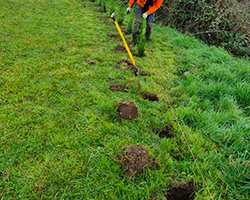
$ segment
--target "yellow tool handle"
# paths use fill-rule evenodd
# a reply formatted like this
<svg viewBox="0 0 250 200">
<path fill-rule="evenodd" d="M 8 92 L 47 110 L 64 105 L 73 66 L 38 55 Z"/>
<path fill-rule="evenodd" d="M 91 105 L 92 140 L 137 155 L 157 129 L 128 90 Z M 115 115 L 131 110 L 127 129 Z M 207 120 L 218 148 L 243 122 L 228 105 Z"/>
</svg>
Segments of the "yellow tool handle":
<svg viewBox="0 0 250 200">
<path fill-rule="evenodd" d="M 114 21 L 116 27 L 123 41 L 125 47 L 127 51 L 132 62 L 134 67 L 136 67 L 135 62 L 128 46 L 123 35 L 119 26 L 117 22 L 114 17 L 114 12 L 111 16 L 111 17 Z"/>
</svg>

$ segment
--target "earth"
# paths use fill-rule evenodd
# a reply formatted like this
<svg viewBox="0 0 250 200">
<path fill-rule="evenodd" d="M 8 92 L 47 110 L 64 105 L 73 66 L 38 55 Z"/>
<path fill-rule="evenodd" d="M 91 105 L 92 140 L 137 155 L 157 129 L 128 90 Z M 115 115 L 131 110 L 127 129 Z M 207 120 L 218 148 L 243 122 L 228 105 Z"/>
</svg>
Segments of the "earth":
<svg viewBox="0 0 250 200">
<path fill-rule="evenodd" d="M 195 185 L 193 181 L 186 183 L 179 182 L 175 184 L 172 181 L 170 187 L 165 196 L 166 196 L 168 200 L 194 200 L 195 196 Z"/>
<path fill-rule="evenodd" d="M 120 103 L 119 101 L 118 109 L 117 109 L 119 116 L 120 121 L 122 119 L 126 119 L 130 120 L 136 118 L 138 118 L 138 109 L 133 102 L 131 102 L 121 101 Z"/>
<path fill-rule="evenodd" d="M 130 145 L 123 148 L 123 158 L 122 156 L 123 173 L 127 174 L 129 177 L 134 178 L 138 175 L 142 174 L 144 172 L 148 169 L 154 169 L 155 167 L 159 167 L 159 163 L 156 157 L 151 160 L 149 156 L 149 150 L 139 145 L 136 146 Z"/>
<path fill-rule="evenodd" d="M 161 138 L 171 138 L 175 136 L 172 134 L 172 126 L 168 125 L 170 126 L 168 126 L 165 128 L 161 130 L 159 129 L 153 129 L 153 132 Z"/>
<path fill-rule="evenodd" d="M 125 86 L 121 85 L 112 85 L 114 84 L 110 85 L 110 90 L 113 91 L 119 91 L 123 92 L 125 88 Z"/>
<path fill-rule="evenodd" d="M 148 94 L 144 93 L 143 95 L 142 93 L 142 98 L 146 100 L 146 99 L 150 101 L 159 101 L 159 97 L 158 99 L 157 95 L 153 94 Z"/>
</svg>

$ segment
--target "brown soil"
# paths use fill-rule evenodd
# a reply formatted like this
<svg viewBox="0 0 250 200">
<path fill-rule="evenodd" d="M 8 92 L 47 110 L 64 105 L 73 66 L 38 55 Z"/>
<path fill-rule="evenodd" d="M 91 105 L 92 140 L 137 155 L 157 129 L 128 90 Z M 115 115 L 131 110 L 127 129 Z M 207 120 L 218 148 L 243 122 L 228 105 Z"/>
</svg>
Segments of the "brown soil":
<svg viewBox="0 0 250 200">
<path fill-rule="evenodd" d="M 111 91 L 119 91 L 123 92 L 125 88 L 125 86 L 121 85 L 111 85 L 110 88 Z"/>
<path fill-rule="evenodd" d="M 128 65 L 133 65 L 132 62 L 123 58 L 121 59 L 116 63 L 119 64 L 120 64 L 124 62 L 125 63 L 130 64 Z"/>
<path fill-rule="evenodd" d="M 129 120 L 134 118 L 138 118 L 138 109 L 133 102 L 131 102 L 121 101 L 120 103 L 119 101 L 118 111 L 117 109 L 119 116 L 120 121 L 122 119 L 129 119 Z"/>
<path fill-rule="evenodd" d="M 195 186 L 193 181 L 186 183 L 179 182 L 181 183 L 174 184 L 171 182 L 170 188 L 167 192 L 166 196 L 168 200 L 194 200 L 195 196 Z"/>
<path fill-rule="evenodd" d="M 158 135 L 159 135 L 160 138 L 171 138 L 175 136 L 172 134 L 172 126 L 168 126 L 162 130 L 157 129 L 153 129 L 153 132 Z"/>
<path fill-rule="evenodd" d="M 149 167 L 152 163 L 152 160 L 150 159 L 148 149 L 144 148 L 143 147 L 139 145 L 135 146 L 130 145 L 125 147 L 124 148 L 123 156 L 124 160 L 122 164 L 123 164 L 123 172 L 129 176 L 129 177 L 133 178 L 137 175 L 141 174 L 146 171 L 145 170 L 149 168 Z"/>
<path fill-rule="evenodd" d="M 146 100 L 146 99 L 150 101 L 159 101 L 159 97 L 158 99 L 157 95 L 152 94 L 148 94 L 144 93 L 143 95 L 142 93 L 142 98 Z"/>
<path fill-rule="evenodd" d="M 107 33 L 107 36 L 111 38 L 117 39 L 119 36 L 117 35 L 115 35 L 111 33 Z"/>
<path fill-rule="evenodd" d="M 118 44 L 116 48 L 113 50 L 125 53 L 127 52 L 126 48 L 122 45 Z"/>
<path fill-rule="evenodd" d="M 132 62 L 127 60 L 123 58 L 121 59 L 117 62 L 118 64 L 122 63 L 126 63 L 128 65 L 125 66 L 125 70 L 135 70 L 135 68 Z"/>
<path fill-rule="evenodd" d="M 127 51 L 125 47 L 123 46 L 125 45 L 122 45 L 118 44 L 116 48 L 115 47 L 114 51 L 124 52 L 122 53 L 127 53 Z M 133 55 L 134 53 L 134 51 L 130 49 L 130 51 Z"/>
</svg>

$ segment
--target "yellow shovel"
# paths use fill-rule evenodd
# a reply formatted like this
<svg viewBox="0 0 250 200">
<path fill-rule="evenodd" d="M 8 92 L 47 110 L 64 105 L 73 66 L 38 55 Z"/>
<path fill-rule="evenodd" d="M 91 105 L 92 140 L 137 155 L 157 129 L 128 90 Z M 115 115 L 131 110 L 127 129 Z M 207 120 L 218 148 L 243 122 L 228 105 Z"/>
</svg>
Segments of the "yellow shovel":
<svg viewBox="0 0 250 200">
<path fill-rule="evenodd" d="M 125 47 L 131 60 L 133 65 L 135 68 L 136 69 L 135 76 L 138 76 L 138 72 L 139 72 L 137 67 L 136 66 L 135 62 L 128 46 L 123 35 L 119 26 L 116 20 L 114 14 L 115 16 L 114 12 L 111 16 L 111 17 L 114 21 L 116 27 L 123 41 Z"/>
</svg>

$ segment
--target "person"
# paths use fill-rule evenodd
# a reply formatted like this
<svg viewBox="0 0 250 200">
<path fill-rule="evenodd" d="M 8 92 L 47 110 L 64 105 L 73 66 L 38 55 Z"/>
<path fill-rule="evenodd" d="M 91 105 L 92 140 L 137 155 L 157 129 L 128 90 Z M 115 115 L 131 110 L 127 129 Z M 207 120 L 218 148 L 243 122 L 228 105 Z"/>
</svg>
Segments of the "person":
<svg viewBox="0 0 250 200">
<path fill-rule="evenodd" d="M 154 19 L 154 12 L 159 9 L 163 1 L 164 0 L 137 0 L 136 3 L 136 12 L 133 30 L 132 35 L 132 41 L 130 45 L 132 47 L 136 45 L 136 40 L 138 36 L 139 32 L 140 25 L 141 21 L 141 17 L 144 17 L 142 18 L 146 19 L 146 29 L 145 36 L 147 41 L 149 41 L 150 36 L 151 36 Z M 133 6 L 135 2 L 135 0 L 130 0 L 126 12 L 128 14 L 130 14 Z"/>
</svg>

